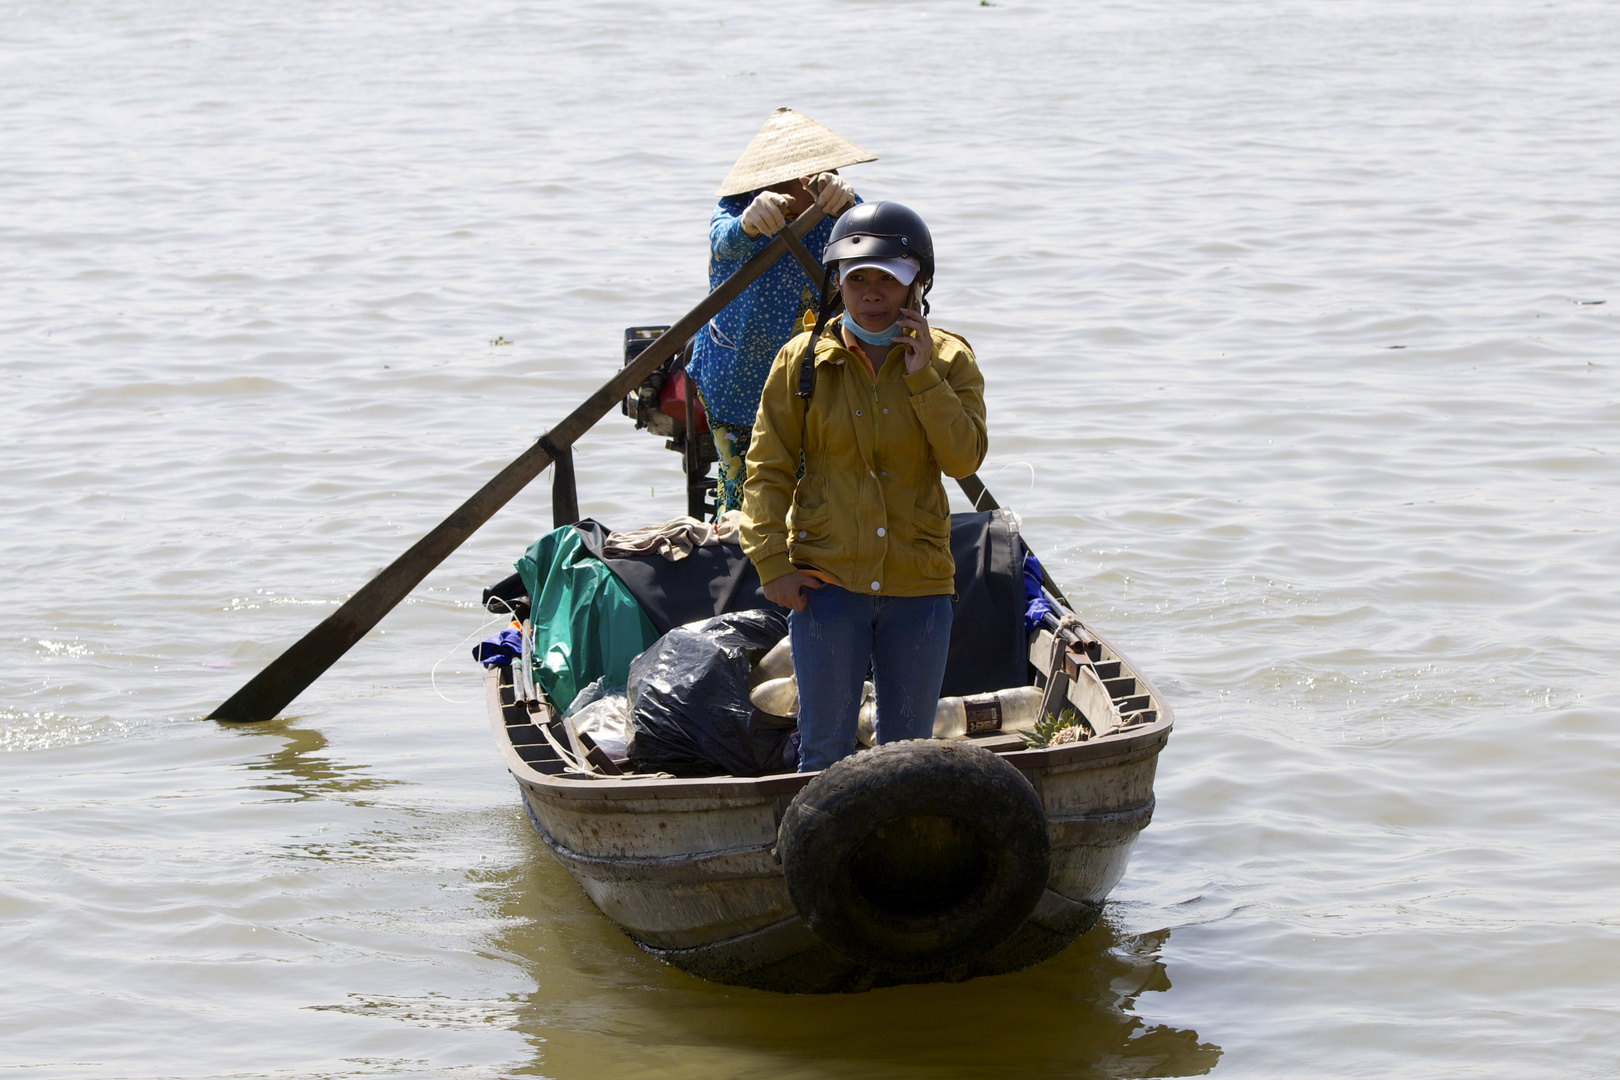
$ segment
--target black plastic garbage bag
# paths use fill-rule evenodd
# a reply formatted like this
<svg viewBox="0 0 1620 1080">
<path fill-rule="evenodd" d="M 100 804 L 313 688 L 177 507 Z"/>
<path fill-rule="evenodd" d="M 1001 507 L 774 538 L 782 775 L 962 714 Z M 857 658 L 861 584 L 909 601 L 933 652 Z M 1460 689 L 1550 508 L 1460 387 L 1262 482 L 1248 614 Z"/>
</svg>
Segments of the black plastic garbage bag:
<svg viewBox="0 0 1620 1080">
<path fill-rule="evenodd" d="M 793 728 L 781 726 L 781 721 L 758 714 L 747 697 L 751 662 L 777 643 L 787 632 L 786 616 L 775 610 L 750 610 L 724 614 L 672 629 L 631 662 L 627 681 L 633 731 L 625 752 L 637 772 L 667 772 L 681 777 L 722 775 L 755 776 L 784 771 L 783 748 Z"/>
</svg>

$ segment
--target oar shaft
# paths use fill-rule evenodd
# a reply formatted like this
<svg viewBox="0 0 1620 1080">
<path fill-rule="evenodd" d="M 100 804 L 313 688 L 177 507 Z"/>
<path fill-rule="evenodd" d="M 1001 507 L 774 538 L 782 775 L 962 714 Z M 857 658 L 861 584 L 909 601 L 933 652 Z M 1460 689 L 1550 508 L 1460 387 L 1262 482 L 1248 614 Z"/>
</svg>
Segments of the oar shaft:
<svg viewBox="0 0 1620 1080">
<path fill-rule="evenodd" d="M 819 290 L 821 280 L 824 274 L 824 266 L 818 263 L 791 229 L 783 229 L 782 234 L 789 247 L 790 251 L 805 270 L 814 288 Z"/>
<path fill-rule="evenodd" d="M 233 722 L 254 722 L 272 719 L 355 644 L 463 542 L 551 463 L 554 453 L 570 446 L 743 290 L 790 249 L 787 240 L 780 234 L 664 333 L 548 433 L 516 458 L 438 525 L 212 712 L 209 719 Z M 808 233 L 825 214 L 814 206 L 790 226 L 796 240 Z"/>
</svg>

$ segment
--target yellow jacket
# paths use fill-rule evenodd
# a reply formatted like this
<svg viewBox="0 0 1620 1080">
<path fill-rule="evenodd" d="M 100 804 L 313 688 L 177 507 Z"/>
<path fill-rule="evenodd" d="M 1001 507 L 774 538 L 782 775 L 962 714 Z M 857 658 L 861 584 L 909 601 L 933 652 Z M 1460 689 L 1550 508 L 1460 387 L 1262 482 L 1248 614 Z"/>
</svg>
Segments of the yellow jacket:
<svg viewBox="0 0 1620 1080">
<path fill-rule="evenodd" d="M 969 345 L 957 335 L 932 329 L 935 357 L 930 366 L 908 376 L 901 345 L 891 348 L 873 384 L 861 359 L 843 345 L 836 323 L 816 343 L 814 394 L 807 402 L 796 394 L 808 332 L 797 335 L 780 350 L 767 377 L 748 452 L 740 541 L 765 584 L 798 568 L 810 568 L 852 592 L 896 596 L 952 595 L 955 566 L 949 548 L 949 506 L 940 473 L 960 478 L 977 470 L 987 451 L 983 380 Z M 795 479 L 803 452 L 804 473 Z"/>
</svg>

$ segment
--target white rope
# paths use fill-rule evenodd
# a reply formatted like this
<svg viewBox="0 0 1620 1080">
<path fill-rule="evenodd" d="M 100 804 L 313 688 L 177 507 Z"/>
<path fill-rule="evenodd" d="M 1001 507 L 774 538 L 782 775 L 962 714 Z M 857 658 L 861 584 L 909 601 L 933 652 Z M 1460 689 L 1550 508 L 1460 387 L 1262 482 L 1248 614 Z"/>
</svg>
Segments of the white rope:
<svg viewBox="0 0 1620 1080">
<path fill-rule="evenodd" d="M 593 776 L 602 775 L 587 760 L 581 759 L 572 747 L 563 746 L 552 731 L 549 724 L 536 724 L 550 745 L 564 763 L 569 771 Z M 565 718 L 562 722 L 567 732 L 568 722 Z"/>
<path fill-rule="evenodd" d="M 468 703 L 477 700 L 478 695 L 464 699 L 453 699 L 448 697 L 437 687 L 436 678 L 437 668 L 458 650 L 464 649 L 473 638 L 482 635 L 490 626 L 500 622 L 511 622 L 510 613 L 496 613 L 443 654 L 430 669 L 430 683 L 435 693 L 447 703 L 458 704 Z"/>
</svg>

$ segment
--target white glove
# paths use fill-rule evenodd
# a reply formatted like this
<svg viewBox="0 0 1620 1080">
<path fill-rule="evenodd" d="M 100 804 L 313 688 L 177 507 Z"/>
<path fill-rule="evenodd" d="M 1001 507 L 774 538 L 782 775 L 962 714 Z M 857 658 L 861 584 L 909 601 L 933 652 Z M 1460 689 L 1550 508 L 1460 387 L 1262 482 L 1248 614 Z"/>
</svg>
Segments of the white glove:
<svg viewBox="0 0 1620 1080">
<path fill-rule="evenodd" d="M 817 204 L 829 216 L 837 216 L 854 203 L 854 191 L 849 182 L 837 174 L 824 172 L 813 178 L 810 182 L 812 189 L 819 185 Z"/>
<path fill-rule="evenodd" d="M 741 216 L 741 226 L 749 236 L 773 236 L 786 225 L 785 209 L 792 203 L 791 197 L 780 192 L 763 191 L 752 200 Z"/>
</svg>

